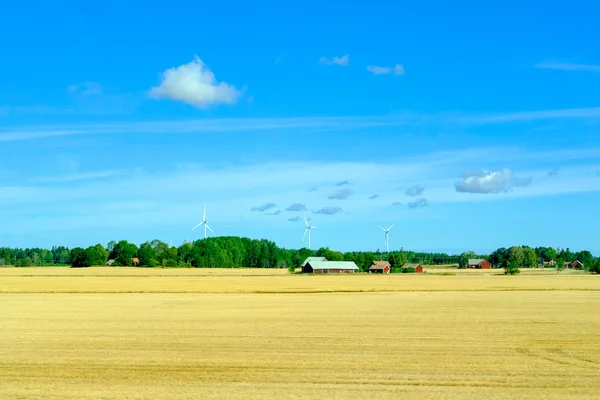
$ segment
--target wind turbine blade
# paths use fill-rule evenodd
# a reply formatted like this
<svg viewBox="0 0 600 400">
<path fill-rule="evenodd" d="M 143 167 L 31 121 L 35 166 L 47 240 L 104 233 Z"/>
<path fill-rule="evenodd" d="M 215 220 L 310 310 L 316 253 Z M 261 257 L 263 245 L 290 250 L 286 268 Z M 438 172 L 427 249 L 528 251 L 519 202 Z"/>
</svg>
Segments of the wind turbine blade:
<svg viewBox="0 0 600 400">
<path fill-rule="evenodd" d="M 382 229 L 384 231 L 386 231 L 386 229 L 381 226 L 379 226 L 381 230 Z"/>
<path fill-rule="evenodd" d="M 198 224 L 193 228 L 192 227 L 192 231 L 199 227 L 199 226 L 203 224 L 203 222 L 202 222 Z"/>
<path fill-rule="evenodd" d="M 391 228 L 395 225 L 393 223 L 388 229 L 388 231 L 392 229 Z"/>
<path fill-rule="evenodd" d="M 302 242 L 303 242 L 306 236 L 306 233 L 310 230 L 307 228 L 304 232 L 303 239 L 302 237 Z"/>
<path fill-rule="evenodd" d="M 203 221 L 206 221 L 206 204 L 204 208 Z"/>
<path fill-rule="evenodd" d="M 310 229 L 314 229 L 318 227 L 315 226 L 311 226 Z"/>
<path fill-rule="evenodd" d="M 309 225 L 308 222 L 305 216 L 304 217 L 305 223 L 308 229 Z"/>
<path fill-rule="evenodd" d="M 214 232 L 207 223 L 205 224 L 208 229 L 212 232 L 214 233 Z"/>
</svg>

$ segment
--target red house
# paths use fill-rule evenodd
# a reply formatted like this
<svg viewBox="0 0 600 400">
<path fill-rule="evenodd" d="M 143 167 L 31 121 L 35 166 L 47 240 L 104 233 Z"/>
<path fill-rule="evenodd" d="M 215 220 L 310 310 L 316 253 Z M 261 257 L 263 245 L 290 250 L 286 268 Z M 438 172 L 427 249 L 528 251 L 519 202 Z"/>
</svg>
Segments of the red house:
<svg viewBox="0 0 600 400">
<path fill-rule="evenodd" d="M 391 268 L 391 264 L 387 261 L 373 261 L 372 265 L 369 268 L 369 272 L 372 273 L 383 273 L 387 274 L 390 273 Z"/>
<path fill-rule="evenodd" d="M 407 263 L 402 266 L 402 267 L 404 271 L 402 272 L 406 272 L 406 270 L 410 268 L 414 269 L 414 272 L 417 273 L 423 273 L 423 269 L 422 265 L 417 263 L 418 264 L 411 263 Z"/>
<path fill-rule="evenodd" d="M 487 260 L 483 259 L 469 259 L 468 262 L 468 268 L 485 269 L 491 269 L 492 267 L 490 263 Z"/>
</svg>

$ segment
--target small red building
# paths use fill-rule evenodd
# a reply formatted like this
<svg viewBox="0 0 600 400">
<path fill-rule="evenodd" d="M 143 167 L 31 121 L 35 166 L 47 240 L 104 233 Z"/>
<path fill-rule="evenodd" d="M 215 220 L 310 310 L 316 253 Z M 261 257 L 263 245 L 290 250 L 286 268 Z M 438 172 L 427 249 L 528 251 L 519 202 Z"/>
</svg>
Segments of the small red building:
<svg viewBox="0 0 600 400">
<path fill-rule="evenodd" d="M 369 268 L 369 272 L 372 273 L 383 273 L 387 274 L 390 273 L 391 268 L 391 264 L 387 261 L 373 261 L 372 265 Z"/>
<path fill-rule="evenodd" d="M 415 273 L 423 273 L 423 268 L 421 264 L 417 263 L 407 263 L 402 266 L 403 272 L 407 272 L 407 270 L 413 268 Z"/>
<path fill-rule="evenodd" d="M 577 269 L 582 269 L 584 266 L 584 264 L 577 260 L 576 260 L 570 264 L 570 268 Z"/>
<path fill-rule="evenodd" d="M 468 262 L 468 268 L 485 269 L 490 269 L 492 268 L 491 263 L 484 259 L 469 259 Z"/>
</svg>

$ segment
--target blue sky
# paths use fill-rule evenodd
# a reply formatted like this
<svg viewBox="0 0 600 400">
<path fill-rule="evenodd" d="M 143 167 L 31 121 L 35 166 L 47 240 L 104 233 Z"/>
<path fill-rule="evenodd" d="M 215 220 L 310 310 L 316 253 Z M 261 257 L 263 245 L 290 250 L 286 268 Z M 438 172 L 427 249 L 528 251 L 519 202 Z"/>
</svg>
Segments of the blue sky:
<svg viewBox="0 0 600 400">
<path fill-rule="evenodd" d="M 139 243 L 156 238 L 177 243 L 202 235 L 189 230 L 201 220 L 204 204 L 208 205 L 208 220 L 216 235 L 236 235 L 270 239 L 285 247 L 302 247 L 303 215 L 318 227 L 312 234 L 312 248 L 324 246 L 344 251 L 384 249 L 384 234 L 377 226 L 395 224 L 389 236 L 390 248 L 456 252 L 471 250 L 486 252 L 509 245 L 549 245 L 600 252 L 598 237 L 600 193 L 600 62 L 597 2 L 575 1 L 559 4 L 538 1 L 472 2 L 305 2 L 220 2 L 216 4 L 177 1 L 161 3 L 107 1 L 93 5 L 70 1 L 55 2 L 25 1 L 4 7 L 0 17 L 0 48 L 4 61 L 0 73 L 0 245 L 18 246 L 87 245 L 123 238 Z"/>
</svg>

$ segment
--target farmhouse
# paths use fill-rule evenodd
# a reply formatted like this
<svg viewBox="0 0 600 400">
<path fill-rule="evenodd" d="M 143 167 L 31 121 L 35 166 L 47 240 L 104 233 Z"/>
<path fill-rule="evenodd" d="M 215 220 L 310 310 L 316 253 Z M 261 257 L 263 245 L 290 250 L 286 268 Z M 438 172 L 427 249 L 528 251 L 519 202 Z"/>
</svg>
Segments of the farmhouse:
<svg viewBox="0 0 600 400">
<path fill-rule="evenodd" d="M 318 261 L 308 261 L 302 268 L 302 273 L 327 274 L 352 273 L 358 272 L 359 270 L 355 263 L 350 261 Z"/>
<path fill-rule="evenodd" d="M 417 263 L 406 263 L 402 266 L 403 272 L 405 272 L 409 269 L 414 269 L 414 272 L 417 273 L 423 273 L 423 268 L 421 264 Z"/>
<path fill-rule="evenodd" d="M 301 265 L 301 267 L 304 267 L 308 262 L 323 261 L 328 261 L 327 258 L 323 257 L 308 257 Z"/>
<path fill-rule="evenodd" d="M 581 262 L 577 260 L 573 261 L 575 262 L 570 263 L 566 262 L 565 264 L 565 268 L 582 269 L 584 266 L 585 265 Z"/>
<path fill-rule="evenodd" d="M 115 261 L 114 259 L 109 259 L 106 263 L 105 265 L 108 266 L 112 266 Z"/>
<path fill-rule="evenodd" d="M 487 260 L 483 259 L 468 259 L 468 268 L 485 269 L 491 269 L 491 265 Z"/>
<path fill-rule="evenodd" d="M 552 267 L 556 266 L 556 261 L 554 260 L 550 260 L 552 261 L 544 261 L 543 264 L 545 266 L 552 266 Z"/>
<path fill-rule="evenodd" d="M 373 261 L 372 265 L 369 268 L 369 272 L 372 273 L 390 273 L 391 265 L 388 261 Z"/>
</svg>

